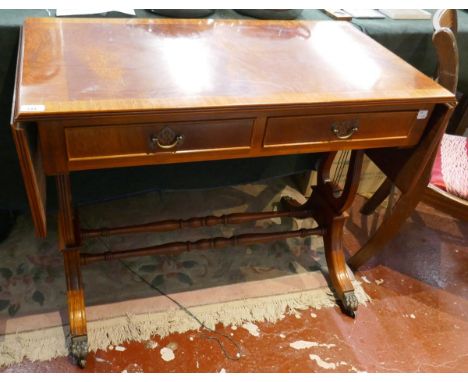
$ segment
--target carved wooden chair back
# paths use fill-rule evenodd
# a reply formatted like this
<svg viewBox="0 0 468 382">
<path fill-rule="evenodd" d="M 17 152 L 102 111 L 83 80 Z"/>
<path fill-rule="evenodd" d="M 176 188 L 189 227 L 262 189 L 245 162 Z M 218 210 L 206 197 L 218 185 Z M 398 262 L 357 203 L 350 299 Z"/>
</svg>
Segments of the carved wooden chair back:
<svg viewBox="0 0 468 382">
<path fill-rule="evenodd" d="M 456 36 L 458 29 L 457 13 L 455 9 L 442 9 L 436 11 L 432 19 L 434 31 L 436 31 L 442 28 L 449 28 Z"/>
<path fill-rule="evenodd" d="M 468 94 L 462 94 L 457 92 L 457 98 L 459 102 L 459 106 L 457 107 L 447 128 L 447 133 L 458 135 L 463 135 L 468 124 Z M 439 10 L 434 14 L 433 21 L 434 32 L 442 28 L 449 28 L 453 33 L 456 38 L 458 27 L 457 16 L 457 11 L 453 9 L 442 9 L 444 10 Z"/>
<path fill-rule="evenodd" d="M 457 21 L 456 10 L 450 9 L 436 11 L 433 20 L 434 31 L 432 39 L 437 55 L 438 65 L 436 79 L 440 84 L 450 91 L 454 93 L 456 92 L 458 80 L 459 64 L 458 49 L 455 35 L 457 30 Z"/>
</svg>

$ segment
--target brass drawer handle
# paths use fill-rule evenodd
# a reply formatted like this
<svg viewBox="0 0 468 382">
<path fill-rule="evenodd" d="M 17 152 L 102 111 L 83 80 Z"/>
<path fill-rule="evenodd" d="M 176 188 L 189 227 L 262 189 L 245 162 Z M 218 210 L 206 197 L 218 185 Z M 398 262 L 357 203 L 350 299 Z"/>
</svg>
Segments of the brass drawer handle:
<svg viewBox="0 0 468 382">
<path fill-rule="evenodd" d="M 181 135 L 177 135 L 173 143 L 166 145 L 162 144 L 160 141 L 158 137 L 154 136 L 151 137 L 151 142 L 154 148 L 155 143 L 159 148 L 164 149 L 171 149 L 175 147 L 180 143 L 183 141 L 184 137 Z"/>
<path fill-rule="evenodd" d="M 350 138 L 353 134 L 359 130 L 359 121 L 357 120 L 351 120 L 347 121 L 344 121 L 332 123 L 331 130 L 334 133 L 337 138 L 342 140 Z"/>
<path fill-rule="evenodd" d="M 172 129 L 168 127 L 164 127 L 161 131 L 156 134 L 151 135 L 150 139 L 151 147 L 154 150 L 156 146 L 162 149 L 172 149 L 181 144 L 184 139 L 184 136 L 180 134 L 176 134 Z"/>
</svg>

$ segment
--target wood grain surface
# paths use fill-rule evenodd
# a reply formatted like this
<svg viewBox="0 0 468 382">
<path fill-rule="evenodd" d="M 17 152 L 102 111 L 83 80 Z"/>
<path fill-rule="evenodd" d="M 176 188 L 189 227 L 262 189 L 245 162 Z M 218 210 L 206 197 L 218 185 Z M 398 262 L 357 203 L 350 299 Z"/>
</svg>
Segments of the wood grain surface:
<svg viewBox="0 0 468 382">
<path fill-rule="evenodd" d="M 29 119 L 32 115 L 41 116 L 155 110 L 244 107 L 272 105 L 370 103 L 387 104 L 418 100 L 447 101 L 454 97 L 446 90 L 347 22 L 322 21 L 198 20 L 170 19 L 84 19 L 30 18 L 25 21 L 22 45 L 22 58 L 15 112 L 15 119 Z"/>
</svg>

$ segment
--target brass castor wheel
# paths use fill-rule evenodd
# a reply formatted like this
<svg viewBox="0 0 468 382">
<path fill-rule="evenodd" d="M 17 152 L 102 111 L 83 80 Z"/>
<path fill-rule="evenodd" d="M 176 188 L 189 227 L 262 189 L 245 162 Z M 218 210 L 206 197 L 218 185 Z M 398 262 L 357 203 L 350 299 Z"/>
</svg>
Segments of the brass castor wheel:
<svg viewBox="0 0 468 382">
<path fill-rule="evenodd" d="M 71 354 L 73 358 L 77 364 L 80 368 L 86 368 L 86 361 L 88 353 L 88 344 L 87 335 L 82 335 L 80 336 L 76 336 L 71 338 Z"/>
<path fill-rule="evenodd" d="M 356 313 L 358 306 L 358 301 L 355 295 L 354 291 L 347 291 L 349 292 L 344 292 L 343 298 L 341 302 L 342 302 L 342 308 L 343 312 L 349 316 L 354 319 L 356 317 Z"/>
</svg>

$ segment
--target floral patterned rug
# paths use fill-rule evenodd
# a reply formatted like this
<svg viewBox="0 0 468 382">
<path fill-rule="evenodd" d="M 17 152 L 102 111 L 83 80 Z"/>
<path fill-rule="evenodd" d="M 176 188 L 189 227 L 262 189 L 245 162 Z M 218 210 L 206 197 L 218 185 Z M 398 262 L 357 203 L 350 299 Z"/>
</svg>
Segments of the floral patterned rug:
<svg viewBox="0 0 468 382">
<path fill-rule="evenodd" d="M 166 311 L 179 308 L 232 302 L 291 293 L 302 293 L 308 290 L 321 290 L 324 300 L 334 300 L 326 282 L 322 240 L 319 236 L 305 239 L 295 238 L 266 244 L 243 247 L 228 247 L 220 250 L 194 251 L 175 256 L 144 257 L 96 263 L 83 268 L 88 322 L 97 321 L 124 315 Z M 9 237 L 0 244 L 0 346 L 2 335 L 66 325 L 68 320 L 65 281 L 62 257 L 57 247 L 56 216 L 49 216 L 49 234 L 46 240 L 35 239 L 31 220 L 26 216 L 21 216 Z M 286 178 L 227 188 L 185 192 L 148 193 L 125 199 L 85 206 L 80 209 L 80 220 L 83 227 L 114 226 L 168 219 L 276 209 L 282 195 L 288 195 L 299 199 L 303 198 L 291 185 L 290 180 Z M 228 236 L 251 232 L 268 232 L 313 227 L 316 223 L 310 219 L 275 218 L 242 225 L 228 225 L 153 234 L 140 234 L 90 240 L 83 250 L 90 252 L 156 245 L 171 241 L 192 241 L 205 237 Z M 255 317 L 268 316 L 268 307 L 263 307 Z M 233 317 L 233 322 L 249 319 L 243 312 L 239 317 Z M 292 306 L 291 301 L 284 300 L 283 311 L 289 303 L 291 309 L 308 306 Z M 273 319 L 279 319 L 285 312 L 280 310 Z M 174 299 L 178 301 L 175 308 Z"/>
<path fill-rule="evenodd" d="M 294 273 L 298 267 L 303 271 L 318 270 L 321 266 L 314 260 L 323 248 L 311 249 L 311 240 L 291 239 L 266 245 L 255 245 L 247 247 L 230 247 L 221 250 L 201 252 L 197 251 L 176 256 L 145 257 L 132 260 L 103 262 L 86 266 L 83 270 L 87 305 L 146 297 L 156 292 L 130 272 L 127 266 L 166 293 L 171 293 L 282 276 Z M 0 244 L 0 315 L 2 319 L 61 309 L 66 305 L 66 292 L 62 257 L 57 247 L 56 216 L 49 216 L 49 234 L 46 241 L 34 238 L 32 224 L 28 216 L 21 216 L 7 240 Z M 159 193 L 150 193 L 127 199 L 83 207 L 80 216 L 81 224 L 88 227 L 121 225 L 167 219 L 273 209 L 282 194 L 290 194 L 296 192 L 282 180 L 259 184 L 202 191 Z M 205 237 L 226 236 L 257 231 L 271 231 L 297 228 L 301 222 L 294 219 L 272 219 L 240 226 L 230 225 L 154 234 L 142 234 L 93 240 L 84 247 L 86 252 L 154 245 L 176 240 L 195 240 Z"/>
</svg>

